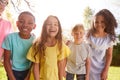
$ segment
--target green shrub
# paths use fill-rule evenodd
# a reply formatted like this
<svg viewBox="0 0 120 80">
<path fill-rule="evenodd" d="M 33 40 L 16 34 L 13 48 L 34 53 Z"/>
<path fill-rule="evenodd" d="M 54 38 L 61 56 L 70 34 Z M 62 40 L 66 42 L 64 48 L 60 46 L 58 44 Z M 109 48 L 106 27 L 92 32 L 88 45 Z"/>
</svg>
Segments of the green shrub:
<svg viewBox="0 0 120 80">
<path fill-rule="evenodd" d="M 120 34 L 118 37 L 120 41 Z"/>
<path fill-rule="evenodd" d="M 111 65 L 114 66 L 120 66 L 120 43 L 116 43 L 118 44 L 114 46 L 113 49 L 113 56 Z M 120 41 L 120 34 L 118 37 Z"/>
</svg>

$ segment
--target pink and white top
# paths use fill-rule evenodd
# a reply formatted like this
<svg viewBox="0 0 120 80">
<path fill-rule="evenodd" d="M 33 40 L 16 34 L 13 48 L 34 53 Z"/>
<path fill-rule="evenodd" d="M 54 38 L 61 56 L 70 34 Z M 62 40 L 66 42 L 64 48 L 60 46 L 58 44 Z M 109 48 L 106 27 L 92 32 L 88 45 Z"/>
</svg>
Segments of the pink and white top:
<svg viewBox="0 0 120 80">
<path fill-rule="evenodd" d="M 2 56 L 3 50 L 1 46 L 2 46 L 2 43 L 5 38 L 7 35 L 8 34 L 12 32 L 12 30 L 11 23 L 9 21 L 2 19 L 0 19 L 0 58 Z"/>
</svg>

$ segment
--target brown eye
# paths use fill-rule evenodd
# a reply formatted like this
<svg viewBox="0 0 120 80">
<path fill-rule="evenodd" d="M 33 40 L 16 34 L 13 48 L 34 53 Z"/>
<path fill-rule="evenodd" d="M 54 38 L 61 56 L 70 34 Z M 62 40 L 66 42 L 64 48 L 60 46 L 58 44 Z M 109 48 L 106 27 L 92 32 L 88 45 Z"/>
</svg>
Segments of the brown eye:
<svg viewBox="0 0 120 80">
<path fill-rule="evenodd" d="M 58 24 L 54 24 L 54 26 L 58 26 Z"/>
<path fill-rule="evenodd" d="M 22 24 L 23 23 L 25 22 L 23 21 L 19 20 L 21 21 L 17 21 Z"/>
<path fill-rule="evenodd" d="M 95 21 L 96 25 L 98 22 L 99 21 Z"/>
<path fill-rule="evenodd" d="M 33 22 L 29 22 L 28 24 L 33 24 Z"/>
</svg>

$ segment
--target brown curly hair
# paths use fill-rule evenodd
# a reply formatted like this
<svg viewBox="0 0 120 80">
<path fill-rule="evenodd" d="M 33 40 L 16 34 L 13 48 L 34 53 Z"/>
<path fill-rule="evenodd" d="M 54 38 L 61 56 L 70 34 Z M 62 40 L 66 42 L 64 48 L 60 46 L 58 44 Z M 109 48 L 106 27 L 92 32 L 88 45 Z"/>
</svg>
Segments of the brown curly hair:
<svg viewBox="0 0 120 80">
<path fill-rule="evenodd" d="M 96 12 L 95 18 L 96 16 L 100 16 L 100 15 L 104 17 L 105 25 L 106 26 L 104 31 L 110 35 L 111 40 L 113 40 L 114 41 L 116 36 L 115 33 L 115 28 L 117 27 L 117 23 L 115 18 L 113 14 L 107 9 L 104 9 L 100 10 L 97 14 Z M 91 36 L 89 35 L 92 34 L 95 32 L 94 23 L 93 21 L 91 29 L 88 31 L 87 37 Z"/>
</svg>

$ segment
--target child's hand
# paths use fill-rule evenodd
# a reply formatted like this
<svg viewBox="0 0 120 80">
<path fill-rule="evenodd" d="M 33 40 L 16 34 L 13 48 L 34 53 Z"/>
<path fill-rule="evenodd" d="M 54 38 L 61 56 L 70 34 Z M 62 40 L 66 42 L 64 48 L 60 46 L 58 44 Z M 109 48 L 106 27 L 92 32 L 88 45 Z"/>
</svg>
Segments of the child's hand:
<svg viewBox="0 0 120 80">
<path fill-rule="evenodd" d="M 109 71 L 103 70 L 101 74 L 101 80 L 107 80 L 107 76 L 108 72 Z"/>
<path fill-rule="evenodd" d="M 89 75 L 86 75 L 85 78 L 85 80 L 89 80 Z"/>
<path fill-rule="evenodd" d="M 30 74 L 28 72 L 28 74 L 24 80 L 30 80 Z"/>
<path fill-rule="evenodd" d="M 66 72 L 64 70 L 63 77 L 66 78 Z"/>
<path fill-rule="evenodd" d="M 63 76 L 62 80 L 66 80 L 65 76 L 64 78 Z"/>
<path fill-rule="evenodd" d="M 29 78 L 27 77 L 23 80 L 29 80 Z"/>
<path fill-rule="evenodd" d="M 72 42 L 69 40 L 68 40 L 66 41 L 66 45 L 68 45 Z"/>
</svg>

